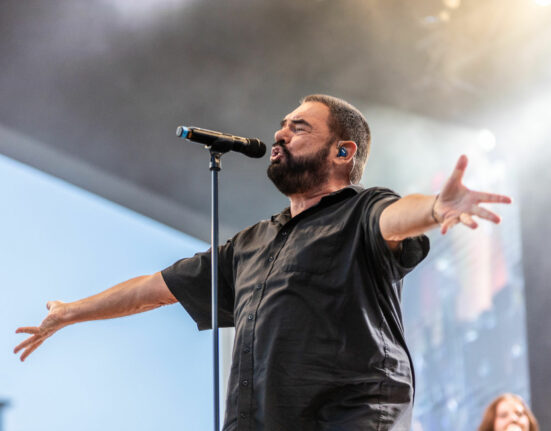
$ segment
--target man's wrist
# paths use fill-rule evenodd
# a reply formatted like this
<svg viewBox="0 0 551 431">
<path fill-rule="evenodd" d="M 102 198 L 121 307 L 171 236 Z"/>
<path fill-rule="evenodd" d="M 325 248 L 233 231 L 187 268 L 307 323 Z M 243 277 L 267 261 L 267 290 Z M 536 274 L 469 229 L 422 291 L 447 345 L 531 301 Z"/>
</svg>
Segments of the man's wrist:
<svg viewBox="0 0 551 431">
<path fill-rule="evenodd" d="M 75 308 L 72 303 L 66 303 L 62 302 L 58 303 L 54 310 L 51 313 L 52 317 L 56 319 L 62 326 L 70 325 L 77 322 L 78 320 L 77 314 Z"/>
<path fill-rule="evenodd" d="M 439 198 L 439 194 L 437 194 L 433 202 L 431 210 L 431 215 L 434 222 L 439 225 L 442 223 L 442 220 L 439 220 L 436 210 L 436 205 Z"/>
</svg>

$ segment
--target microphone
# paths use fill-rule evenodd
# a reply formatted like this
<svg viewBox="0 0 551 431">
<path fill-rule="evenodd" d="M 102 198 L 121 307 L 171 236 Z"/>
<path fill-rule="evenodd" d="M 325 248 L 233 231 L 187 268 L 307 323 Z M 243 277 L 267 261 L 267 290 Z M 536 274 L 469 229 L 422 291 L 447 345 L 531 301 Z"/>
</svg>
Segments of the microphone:
<svg viewBox="0 0 551 431">
<path fill-rule="evenodd" d="M 191 127 L 179 126 L 176 131 L 176 136 L 195 142 L 202 143 L 213 150 L 222 152 L 235 151 L 239 152 L 249 157 L 258 158 L 263 157 L 266 152 L 266 145 L 258 139 L 254 138 L 246 138 L 195 127 Z"/>
</svg>

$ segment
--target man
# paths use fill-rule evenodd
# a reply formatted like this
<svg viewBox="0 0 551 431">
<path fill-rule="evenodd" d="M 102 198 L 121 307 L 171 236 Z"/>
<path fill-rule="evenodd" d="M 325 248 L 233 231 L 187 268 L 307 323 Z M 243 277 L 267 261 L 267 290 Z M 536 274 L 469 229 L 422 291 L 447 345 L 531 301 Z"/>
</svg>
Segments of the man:
<svg viewBox="0 0 551 431">
<path fill-rule="evenodd" d="M 400 307 L 401 278 L 428 254 L 428 240 L 422 233 L 441 224 L 442 234 L 458 222 L 476 228 L 472 215 L 497 223 L 500 217 L 478 205 L 482 202 L 509 203 L 509 197 L 469 190 L 460 182 L 468 160 L 462 155 L 448 182 L 438 196 L 410 195 L 400 199 L 393 191 L 381 188 L 362 189 L 354 184 L 359 182 L 369 152 L 370 136 L 368 125 L 358 110 L 342 100 L 322 95 L 312 95 L 305 98 L 299 107 L 285 117 L 275 135 L 268 175 L 281 192 L 290 198 L 290 208 L 239 233 L 219 249 L 220 326 L 235 326 L 236 332 L 224 430 L 308 431 L 329 430 L 409 430 L 414 387 L 412 366 L 404 339 Z M 129 280 L 94 296 L 71 303 L 48 302 L 49 314 L 39 327 L 23 327 L 16 331 L 33 335 L 15 348 L 16 353 L 23 349 L 22 361 L 48 337 L 61 328 L 75 322 L 124 316 L 180 301 L 202 330 L 210 327 L 210 254 L 204 253 L 177 262 L 162 272 Z"/>
</svg>

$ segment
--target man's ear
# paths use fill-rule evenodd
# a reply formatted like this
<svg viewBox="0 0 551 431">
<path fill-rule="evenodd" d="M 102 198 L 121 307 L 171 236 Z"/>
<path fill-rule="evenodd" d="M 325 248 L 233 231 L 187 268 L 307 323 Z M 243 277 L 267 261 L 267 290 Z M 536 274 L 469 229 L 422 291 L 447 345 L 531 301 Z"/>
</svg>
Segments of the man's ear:
<svg viewBox="0 0 551 431">
<path fill-rule="evenodd" d="M 338 141 L 336 149 L 335 157 L 335 161 L 339 163 L 346 164 L 352 160 L 357 150 L 357 144 L 353 141 Z"/>
</svg>

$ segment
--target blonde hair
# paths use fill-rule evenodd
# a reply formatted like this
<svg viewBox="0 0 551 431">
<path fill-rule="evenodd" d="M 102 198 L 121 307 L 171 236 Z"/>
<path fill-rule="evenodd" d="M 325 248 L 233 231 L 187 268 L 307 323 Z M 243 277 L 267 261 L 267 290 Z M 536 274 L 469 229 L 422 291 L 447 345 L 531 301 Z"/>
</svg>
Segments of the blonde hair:
<svg viewBox="0 0 551 431">
<path fill-rule="evenodd" d="M 529 420 L 530 428 L 529 426 L 529 431 L 539 431 L 539 425 L 535 417 L 530 409 L 521 397 L 517 395 L 509 393 L 505 393 L 493 400 L 487 407 L 484 412 L 482 421 L 478 428 L 478 431 L 494 431 L 494 427 L 498 404 L 502 401 L 509 398 L 518 402 L 522 405 Z"/>
</svg>

